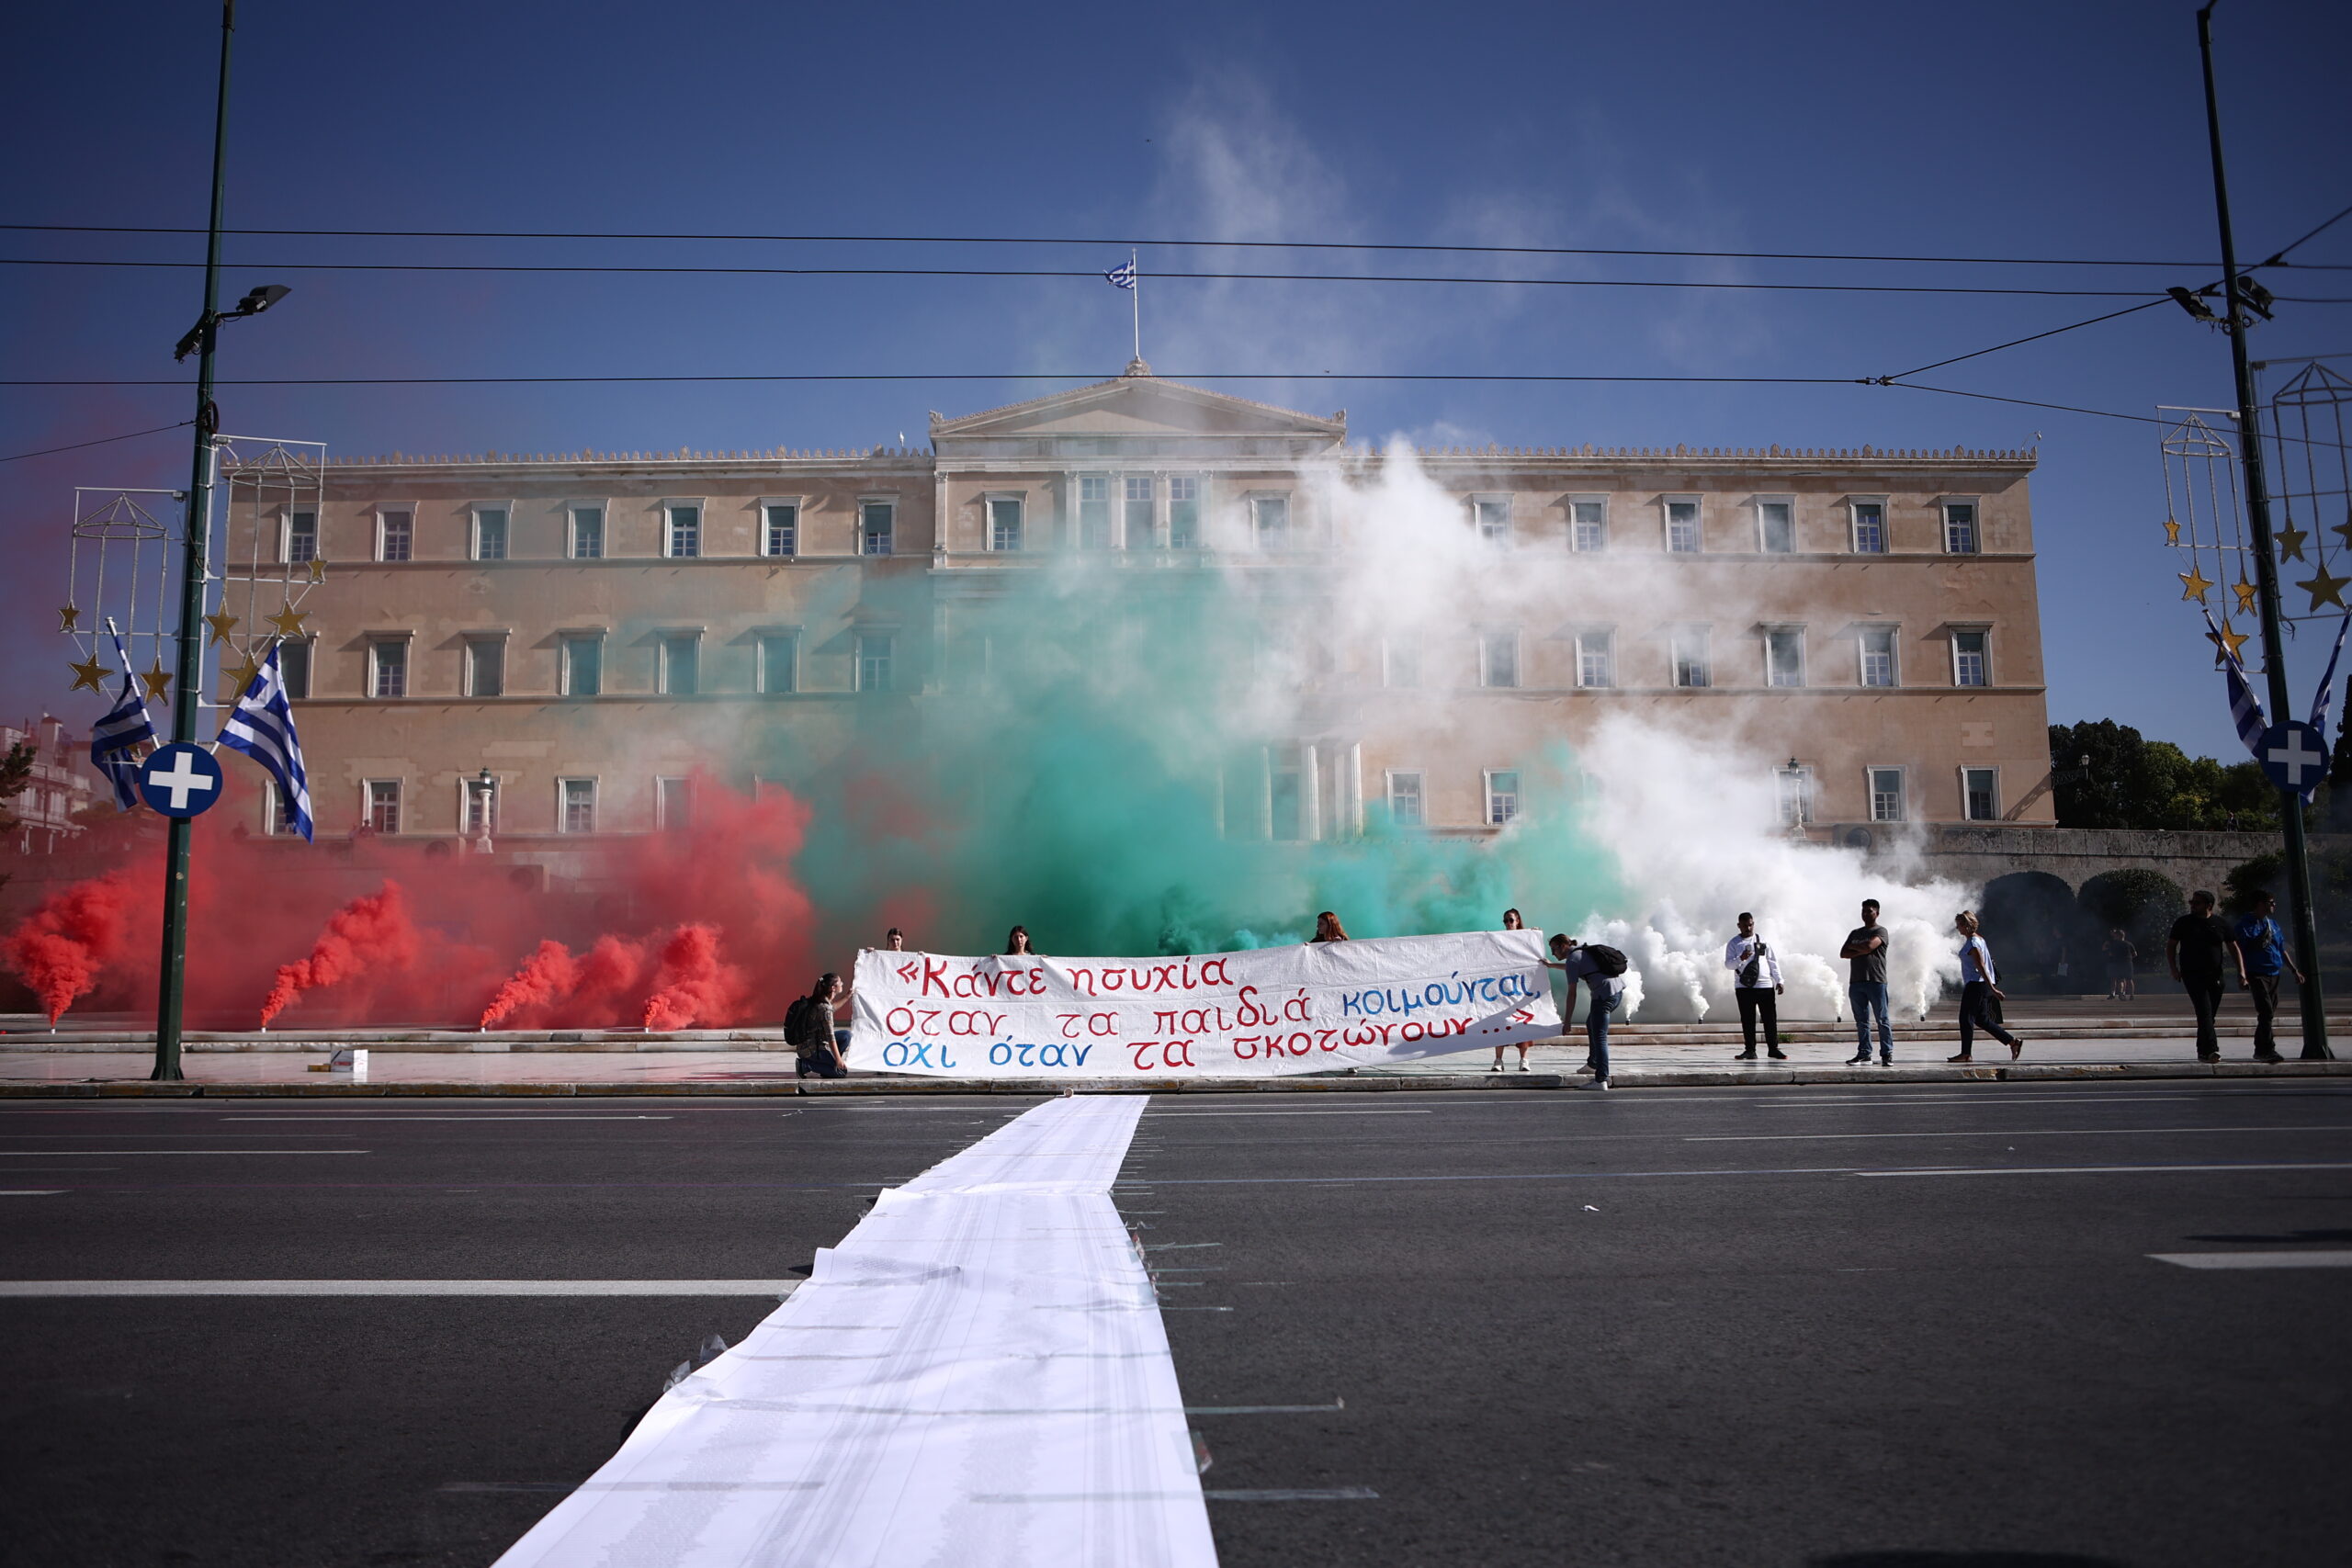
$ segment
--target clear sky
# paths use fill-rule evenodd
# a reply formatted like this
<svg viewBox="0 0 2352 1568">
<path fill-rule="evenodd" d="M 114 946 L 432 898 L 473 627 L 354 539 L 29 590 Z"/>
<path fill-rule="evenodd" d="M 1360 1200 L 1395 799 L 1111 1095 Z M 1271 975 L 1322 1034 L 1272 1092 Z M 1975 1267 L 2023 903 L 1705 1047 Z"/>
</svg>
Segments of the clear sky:
<svg viewBox="0 0 2352 1568">
<path fill-rule="evenodd" d="M 819 7 L 716 3 L 341 6 L 243 0 L 230 136 L 232 227 L 1254 240 L 2089 259 L 2155 265 L 1960 265 L 1143 247 L 1145 353 L 1160 374 L 1292 377 L 1215 385 L 1427 443 L 2039 447 L 2034 491 L 2052 720 L 2113 716 L 2199 750 L 2233 756 L 2222 689 L 2163 541 L 2164 493 L 2153 425 L 1920 391 L 1855 386 L 1521 385 L 1318 378 L 1329 372 L 1858 378 L 1898 372 L 2132 304 L 2132 296 L 2218 275 L 2192 6 L 2182 0 L 2040 0 L 2036 4 L 1261 5 Z M 1008 372 L 1116 373 L 1129 354 L 1126 299 L 1098 279 L 300 272 L 293 262 L 1101 269 L 1125 258 L 1116 246 L 233 238 L 223 301 L 265 280 L 296 290 L 272 315 L 224 329 L 223 378 L 899 373 L 903 383 L 223 389 L 227 429 L 320 439 L 343 454 L 922 445 L 926 411 L 967 412 L 1048 390 Z M 18 12 L 1 66 L 12 223 L 201 227 L 207 190 L 218 9 L 203 1 L 88 0 Z M 2216 25 L 2241 253 L 2258 259 L 2352 202 L 2343 91 L 2352 7 L 2312 0 L 2222 0 Z M 0 597 L 0 716 L 49 705 L 85 728 L 101 705 L 67 685 L 56 621 L 74 485 L 185 483 L 187 431 L 0 466 L 0 516 L 13 550 Z M 174 269 L 0 265 L 0 379 L 187 378 L 168 355 L 198 310 L 201 274 Z M 2232 400 L 2225 341 L 2168 305 L 1919 377 L 1936 386 L 2132 413 Z M 0 390 L 0 457 L 186 419 L 186 385 Z M 2110 290 L 2117 298 L 1174 278 L 1188 270 Z M 198 261 L 201 236 L 0 231 L 6 257 Z M 2256 338 L 2259 357 L 2352 351 L 2352 304 L 2287 303 Z M 2279 296 L 2352 299 L 2352 269 L 2267 274 Z M 2352 267 L 2352 219 L 2295 254 L 2295 261 Z M 2326 642 L 2308 629 L 2290 659 L 2302 707 Z"/>
</svg>

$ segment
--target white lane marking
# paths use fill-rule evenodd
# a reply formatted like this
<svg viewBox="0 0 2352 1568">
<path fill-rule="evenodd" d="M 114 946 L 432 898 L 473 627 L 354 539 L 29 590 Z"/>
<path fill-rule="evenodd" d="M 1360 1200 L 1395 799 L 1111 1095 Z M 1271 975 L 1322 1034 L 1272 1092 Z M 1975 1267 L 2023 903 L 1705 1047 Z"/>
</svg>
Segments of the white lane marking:
<svg viewBox="0 0 2352 1568">
<path fill-rule="evenodd" d="M 28 1196 L 59 1195 L 68 1190 L 0 1190 L 0 1196 Z"/>
<path fill-rule="evenodd" d="M 388 1115 L 359 1111 L 339 1113 L 302 1114 L 222 1115 L 223 1122 L 259 1122 L 310 1121 L 340 1122 L 623 1122 L 664 1121 L 673 1119 L 665 1115 L 501 1115 L 496 1114 L 433 1116 L 424 1115 Z"/>
<path fill-rule="evenodd" d="M 24 1151 L 0 1150 L 0 1157 L 78 1157 L 92 1156 L 119 1157 L 133 1156 L 200 1156 L 264 1155 L 272 1156 L 306 1156 L 366 1155 L 374 1151 L 360 1149 L 196 1149 L 89 1150 L 69 1151 L 45 1150 Z"/>
<path fill-rule="evenodd" d="M 1818 1141 L 1891 1138 L 2110 1135 L 2115 1134 L 2168 1134 L 2192 1133 L 2259 1133 L 2352 1132 L 2352 1127 L 2335 1126 L 2292 1127 L 2274 1126 L 2224 1127 L 2094 1128 L 2023 1130 L 1955 1130 L 1820 1134 L 1716 1134 L 1686 1136 L 1683 1141 L 1699 1142 L 1735 1141 Z"/>
<path fill-rule="evenodd" d="M 1206 1500 L 1223 1502 L 1286 1502 L 1377 1500 L 1379 1495 L 1373 1488 L 1362 1486 L 1308 1489 L 1224 1489 L 1204 1490 Z"/>
<path fill-rule="evenodd" d="M 1338 1115 L 1419 1115 L 1435 1114 L 1430 1109 L 1361 1109 L 1263 1110 L 1236 1108 L 1232 1110 L 1154 1111 L 1152 1118 L 1197 1117 L 1246 1118 L 1283 1116 Z"/>
<path fill-rule="evenodd" d="M 0 1280 L 0 1298 L 173 1297 L 197 1296 L 479 1297 L 788 1296 L 803 1281 L 786 1280 Z"/>
<path fill-rule="evenodd" d="M 2146 1255 L 2155 1260 L 2187 1268 L 2203 1269 L 2249 1269 L 2352 1268 L 2352 1250 L 2304 1250 L 2160 1254 Z"/>
<path fill-rule="evenodd" d="M 2328 1170 L 2352 1169 L 2352 1163 L 2302 1162 L 2277 1163 L 2165 1164 L 2039 1168 L 1925 1168 L 1906 1169 L 1857 1170 L 1852 1174 L 1866 1177 L 1940 1176 L 1978 1176 L 2254 1171 Z"/>
</svg>

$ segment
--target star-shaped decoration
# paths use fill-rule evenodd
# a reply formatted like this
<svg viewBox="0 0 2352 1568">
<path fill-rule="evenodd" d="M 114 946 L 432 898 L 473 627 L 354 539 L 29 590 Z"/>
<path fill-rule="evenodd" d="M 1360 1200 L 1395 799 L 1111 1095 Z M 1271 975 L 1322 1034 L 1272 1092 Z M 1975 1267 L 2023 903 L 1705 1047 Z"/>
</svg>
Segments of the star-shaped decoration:
<svg viewBox="0 0 2352 1568">
<path fill-rule="evenodd" d="M 164 669 L 158 656 L 150 671 L 141 673 L 139 678 L 145 686 L 147 697 L 160 700 L 168 694 L 172 678 L 171 673 Z"/>
<path fill-rule="evenodd" d="M 2352 547 L 2352 512 L 2347 512 L 2346 521 L 2335 526 L 2330 530 L 2337 533 L 2345 541 L 2347 547 Z"/>
<path fill-rule="evenodd" d="M 2311 608 L 2315 611 L 2324 603 L 2339 608 L 2348 608 L 2341 595 L 2342 589 L 2348 583 L 2352 583 L 2352 578 L 2330 576 L 2324 565 L 2313 579 L 2300 581 L 2297 585 L 2309 592 L 2312 598 Z"/>
<path fill-rule="evenodd" d="M 239 623 L 239 618 L 223 610 L 203 616 L 204 620 L 210 628 L 210 642 L 218 644 L 226 644 L 229 640 L 231 633 Z"/>
<path fill-rule="evenodd" d="M 2275 536 L 2280 561 L 2303 559 L 2303 545 L 2309 533 L 2290 526 L 2278 531 Z"/>
<path fill-rule="evenodd" d="M 107 668 L 93 656 L 85 661 L 69 665 L 76 676 L 72 690 L 87 689 L 103 694 L 107 672 Z"/>
<path fill-rule="evenodd" d="M 2254 614 L 2256 608 L 2257 587 L 2243 580 L 2230 586 L 2237 600 L 2237 610 L 2241 613 Z"/>
<path fill-rule="evenodd" d="M 319 583 L 323 581 L 325 577 L 324 561 L 315 558 L 308 562 L 309 582 Z"/>
<path fill-rule="evenodd" d="M 288 603 L 277 614 L 264 618 L 276 627 L 280 637 L 292 637 L 301 636 L 303 624 L 311 613 L 298 611 Z"/>
<path fill-rule="evenodd" d="M 2176 520 L 2167 518 L 2163 525 L 2167 536 L 2167 544 L 2171 546 L 2178 546 L 2181 525 Z"/>
<path fill-rule="evenodd" d="M 2209 640 L 2215 642 L 2218 647 L 2225 648 L 2230 657 L 2237 658 L 2240 647 L 2248 639 L 2247 634 L 2238 634 L 2224 622 L 2217 633 L 2209 633 Z"/>
<path fill-rule="evenodd" d="M 229 692 L 242 694 L 258 673 L 259 662 L 249 651 L 238 666 L 225 671 L 224 685 Z"/>
<path fill-rule="evenodd" d="M 2210 580 L 2204 579 L 2197 569 L 2193 567 L 2190 573 L 2177 574 L 2185 586 L 2183 598 L 2202 601 L 2204 594 L 2215 584 Z"/>
<path fill-rule="evenodd" d="M 70 604 L 60 607 L 58 613 L 61 618 L 60 631 L 70 634 L 77 631 L 79 612 L 78 607 Z"/>
</svg>

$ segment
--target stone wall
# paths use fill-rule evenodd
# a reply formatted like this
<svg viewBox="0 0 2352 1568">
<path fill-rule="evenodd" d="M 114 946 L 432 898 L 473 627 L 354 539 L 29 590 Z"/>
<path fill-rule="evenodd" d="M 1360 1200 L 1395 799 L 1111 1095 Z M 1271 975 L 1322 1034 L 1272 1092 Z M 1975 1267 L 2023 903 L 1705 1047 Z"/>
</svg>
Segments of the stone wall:
<svg viewBox="0 0 2352 1568">
<path fill-rule="evenodd" d="M 2039 828 L 2001 825 L 1926 825 L 1894 842 L 1887 842 L 1885 824 L 1873 829 L 1873 858 L 1894 875 L 1909 870 L 1981 886 L 2012 873 L 2041 872 L 2058 876 L 2076 890 L 2094 875 L 2131 866 L 2158 871 L 2188 890 L 2202 886 L 2220 893 L 2225 874 L 2235 866 L 2282 848 L 2278 832 L 2162 831 Z M 2352 835 L 2312 835 L 2312 851 L 2352 849 Z M 1850 829 L 1838 828 L 1830 831 L 1831 842 L 1847 842 Z"/>
</svg>

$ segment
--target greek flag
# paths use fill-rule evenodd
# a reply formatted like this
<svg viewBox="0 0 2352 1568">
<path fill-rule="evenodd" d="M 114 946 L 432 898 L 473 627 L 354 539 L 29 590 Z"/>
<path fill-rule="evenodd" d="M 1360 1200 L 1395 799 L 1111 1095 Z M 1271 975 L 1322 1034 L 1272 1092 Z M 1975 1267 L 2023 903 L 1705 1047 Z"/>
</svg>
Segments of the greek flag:
<svg viewBox="0 0 2352 1568">
<path fill-rule="evenodd" d="M 1137 268 L 1135 260 L 1109 270 L 1103 275 L 1108 282 L 1116 288 L 1133 290 L 1136 286 Z"/>
<path fill-rule="evenodd" d="M 2352 631 L 2352 614 L 2348 614 L 2340 624 L 2326 669 L 2314 697 L 2310 722 L 2324 739 L 2326 736 L 2334 678 L 2348 631 Z"/>
<path fill-rule="evenodd" d="M 130 671 L 126 654 L 123 686 L 116 705 L 93 727 L 91 750 L 94 767 L 110 781 L 119 810 L 129 812 L 140 803 L 137 786 L 139 765 L 132 753 L 139 745 L 154 743 L 157 739 L 137 682 Z M 119 655 L 122 648 L 117 639 Z"/>
<path fill-rule="evenodd" d="M 2207 612 L 2205 616 L 2216 645 L 2222 654 L 2233 722 L 2241 740 L 2258 761 L 2260 742 L 2267 726 L 2262 706 L 2246 680 L 2241 662 L 2223 641 L 2211 614 Z"/>
<path fill-rule="evenodd" d="M 308 841 L 314 841 L 314 829 L 303 763 L 281 671 L 278 647 L 274 643 L 250 683 L 243 691 L 220 733 L 219 745 L 246 752 L 272 776 L 295 830 Z"/>
</svg>

